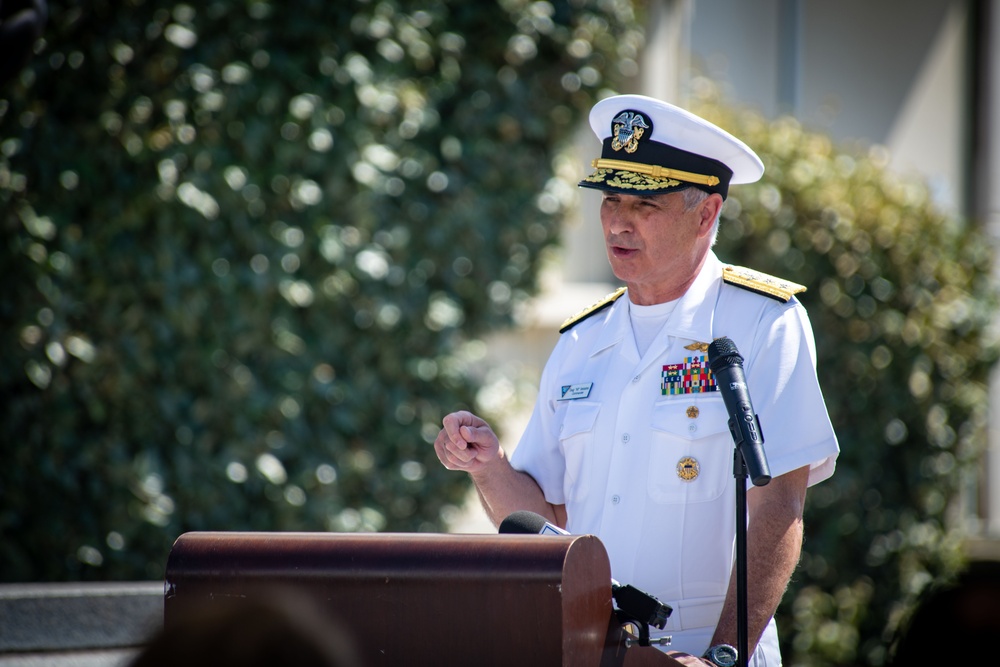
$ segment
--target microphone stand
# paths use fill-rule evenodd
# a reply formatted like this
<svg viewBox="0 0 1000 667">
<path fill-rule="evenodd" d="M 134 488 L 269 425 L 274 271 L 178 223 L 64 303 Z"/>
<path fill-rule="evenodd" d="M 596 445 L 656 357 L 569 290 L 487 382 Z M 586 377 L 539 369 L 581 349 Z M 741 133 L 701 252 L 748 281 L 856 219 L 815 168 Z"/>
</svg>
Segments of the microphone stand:
<svg viewBox="0 0 1000 667">
<path fill-rule="evenodd" d="M 722 336 L 709 345 L 708 351 L 710 368 L 716 376 L 730 418 L 728 425 L 734 440 L 734 474 L 736 490 L 736 559 L 737 591 L 737 666 L 746 667 L 749 659 L 747 581 L 747 480 L 750 476 L 750 467 L 753 471 L 752 483 L 756 486 L 766 485 L 771 478 L 762 445 L 764 441 L 758 418 L 752 407 L 743 371 L 743 359 L 730 339 Z"/>
<path fill-rule="evenodd" d="M 736 490 L 736 559 L 737 595 L 737 667 L 746 667 L 748 663 L 748 647 L 747 556 L 747 487 L 748 472 L 741 449 L 737 446 L 734 450 L 734 474 Z"/>
</svg>

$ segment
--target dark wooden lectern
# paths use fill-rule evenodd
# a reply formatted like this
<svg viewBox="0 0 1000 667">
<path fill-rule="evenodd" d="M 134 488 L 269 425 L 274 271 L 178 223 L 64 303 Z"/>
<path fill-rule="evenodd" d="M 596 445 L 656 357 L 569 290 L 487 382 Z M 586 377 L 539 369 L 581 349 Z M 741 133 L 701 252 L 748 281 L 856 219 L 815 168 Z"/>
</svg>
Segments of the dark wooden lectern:
<svg viewBox="0 0 1000 667">
<path fill-rule="evenodd" d="M 654 647 L 626 646 L 626 635 L 613 616 L 609 559 L 601 541 L 592 536 L 282 533 L 194 532 L 180 536 L 171 550 L 166 570 L 164 616 L 166 628 L 192 610 L 224 600 L 228 605 L 270 594 L 279 587 L 307 597 L 354 639 L 364 665 L 403 665 L 550 666 L 675 665 L 679 664 Z"/>
</svg>

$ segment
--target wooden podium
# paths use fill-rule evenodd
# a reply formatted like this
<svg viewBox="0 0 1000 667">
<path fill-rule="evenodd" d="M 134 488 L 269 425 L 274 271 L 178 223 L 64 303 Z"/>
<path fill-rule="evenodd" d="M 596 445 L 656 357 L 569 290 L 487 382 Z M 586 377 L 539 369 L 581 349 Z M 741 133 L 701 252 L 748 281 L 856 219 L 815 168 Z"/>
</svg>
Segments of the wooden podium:
<svg viewBox="0 0 1000 667">
<path fill-rule="evenodd" d="M 224 601 L 229 605 L 273 594 L 278 588 L 306 597 L 352 638 L 364 666 L 433 665 L 606 667 L 679 664 L 655 648 L 626 644 L 628 637 L 615 618 L 612 603 L 610 565 L 605 548 L 595 536 L 390 534 L 191 532 L 179 536 L 169 555 L 165 578 L 164 622 L 167 628 L 187 612 Z"/>
</svg>

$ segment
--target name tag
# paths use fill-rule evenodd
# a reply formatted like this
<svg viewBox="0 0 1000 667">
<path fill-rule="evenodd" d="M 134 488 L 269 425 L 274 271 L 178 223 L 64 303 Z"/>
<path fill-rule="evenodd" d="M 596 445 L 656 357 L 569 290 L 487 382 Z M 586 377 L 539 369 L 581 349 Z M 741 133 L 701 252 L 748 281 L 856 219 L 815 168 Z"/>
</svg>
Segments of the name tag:
<svg viewBox="0 0 1000 667">
<path fill-rule="evenodd" d="M 570 385 L 565 385 L 561 387 L 561 397 L 557 400 L 573 400 L 587 398 L 589 395 L 594 384 L 593 383 L 586 383 Z"/>
</svg>

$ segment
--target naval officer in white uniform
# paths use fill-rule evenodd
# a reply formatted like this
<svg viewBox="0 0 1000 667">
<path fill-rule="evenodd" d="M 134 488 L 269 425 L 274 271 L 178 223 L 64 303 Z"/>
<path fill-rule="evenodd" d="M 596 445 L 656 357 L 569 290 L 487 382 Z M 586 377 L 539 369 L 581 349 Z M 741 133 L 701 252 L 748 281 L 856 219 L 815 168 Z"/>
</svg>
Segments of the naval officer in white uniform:
<svg viewBox="0 0 1000 667">
<path fill-rule="evenodd" d="M 712 251 L 722 206 L 730 185 L 757 181 L 764 171 L 760 159 L 745 143 L 689 112 L 647 96 L 623 95 L 602 100 L 591 111 L 590 124 L 604 147 L 591 175 L 579 185 L 604 191 L 600 213 L 609 262 L 624 287 L 566 322 L 544 371 L 533 416 L 510 460 L 487 422 L 464 410 L 447 416 L 434 448 L 445 467 L 470 473 L 490 518 L 497 524 L 514 511 L 530 510 L 573 533 L 598 535 L 608 552 L 614 578 L 651 593 L 674 609 L 662 634 L 673 636 L 669 653 L 684 664 L 730 666 L 736 663 L 737 619 L 734 567 L 735 539 L 734 445 L 723 400 L 708 365 L 707 346 L 716 338 L 728 336 L 743 356 L 747 381 L 766 441 L 765 452 L 773 479 L 766 486 L 748 488 L 748 630 L 751 666 L 781 664 L 773 616 L 800 555 L 805 489 L 831 476 L 839 449 L 817 379 L 813 336 L 806 311 L 796 297 L 805 287 L 721 262 Z"/>
</svg>

